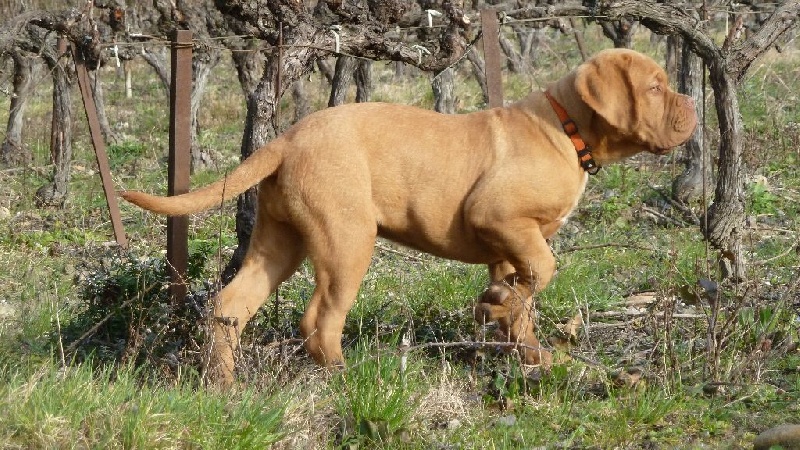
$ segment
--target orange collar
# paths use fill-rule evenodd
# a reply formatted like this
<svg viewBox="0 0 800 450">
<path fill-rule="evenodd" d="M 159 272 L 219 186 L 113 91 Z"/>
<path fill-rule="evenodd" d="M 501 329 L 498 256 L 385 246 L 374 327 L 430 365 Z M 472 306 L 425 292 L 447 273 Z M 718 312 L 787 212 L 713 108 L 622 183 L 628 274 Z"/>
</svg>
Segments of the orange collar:
<svg viewBox="0 0 800 450">
<path fill-rule="evenodd" d="M 549 92 L 545 91 L 544 93 L 562 124 L 563 129 L 573 143 L 578 156 L 581 167 L 588 173 L 592 175 L 596 174 L 601 169 L 594 160 L 591 153 L 591 149 L 584 141 L 580 135 L 578 128 L 574 121 L 570 118 L 566 110 L 555 99 Z"/>
</svg>

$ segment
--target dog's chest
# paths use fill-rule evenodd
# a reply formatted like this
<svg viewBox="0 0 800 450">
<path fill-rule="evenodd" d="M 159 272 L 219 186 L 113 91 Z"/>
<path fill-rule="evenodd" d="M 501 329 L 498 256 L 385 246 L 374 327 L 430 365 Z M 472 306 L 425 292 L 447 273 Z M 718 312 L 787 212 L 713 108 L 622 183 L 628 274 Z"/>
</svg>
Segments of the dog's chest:
<svg viewBox="0 0 800 450">
<path fill-rule="evenodd" d="M 572 203 L 562 216 L 558 218 L 559 227 L 564 225 L 567 221 L 569 217 L 577 206 L 585 190 L 588 179 L 588 173 L 584 171 L 581 181 L 580 186 L 577 192 Z"/>
</svg>

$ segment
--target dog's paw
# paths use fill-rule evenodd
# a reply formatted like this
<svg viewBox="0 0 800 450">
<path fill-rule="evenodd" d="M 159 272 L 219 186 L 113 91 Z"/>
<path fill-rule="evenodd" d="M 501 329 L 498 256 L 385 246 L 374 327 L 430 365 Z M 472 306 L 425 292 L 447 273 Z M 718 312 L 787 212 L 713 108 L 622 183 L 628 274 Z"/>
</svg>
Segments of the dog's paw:
<svg viewBox="0 0 800 450">
<path fill-rule="evenodd" d="M 495 305 L 506 305 L 509 299 L 509 296 L 513 293 L 511 288 L 505 282 L 495 282 L 490 284 L 488 288 L 482 293 L 479 299 L 479 303 Z"/>
<path fill-rule="evenodd" d="M 508 317 L 514 313 L 519 313 L 531 296 L 530 291 L 523 286 L 513 286 L 505 282 L 494 282 L 484 291 L 478 299 L 478 303 L 476 307 L 475 317 L 478 322 L 484 321 L 493 321 L 503 317 Z"/>
<path fill-rule="evenodd" d="M 502 318 L 508 317 L 510 313 L 510 309 L 502 305 L 498 305 L 487 303 L 479 303 L 475 306 L 474 313 L 474 318 L 477 323 L 481 325 L 497 321 Z"/>
<path fill-rule="evenodd" d="M 521 350 L 524 364 L 538 366 L 542 369 L 549 370 L 552 366 L 553 357 L 551 352 L 542 348 L 537 340 L 534 345 L 530 345 Z"/>
<path fill-rule="evenodd" d="M 511 312 L 509 297 L 512 293 L 511 289 L 505 284 L 500 282 L 496 282 L 491 284 L 480 296 L 474 311 L 474 318 L 479 324 L 483 324 L 496 321 L 501 318 L 508 317 Z"/>
</svg>

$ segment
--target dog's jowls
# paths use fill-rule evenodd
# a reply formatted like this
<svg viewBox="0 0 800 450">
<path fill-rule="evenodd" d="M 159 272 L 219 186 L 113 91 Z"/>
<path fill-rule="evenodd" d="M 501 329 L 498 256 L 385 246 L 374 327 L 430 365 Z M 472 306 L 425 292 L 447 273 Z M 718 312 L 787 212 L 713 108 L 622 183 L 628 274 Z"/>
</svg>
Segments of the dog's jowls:
<svg viewBox="0 0 800 450">
<path fill-rule="evenodd" d="M 234 366 L 233 354 L 242 328 L 269 296 L 308 256 L 315 270 L 316 286 L 300 324 L 308 353 L 321 365 L 342 364 L 341 336 L 345 317 L 355 300 L 378 236 L 445 258 L 488 266 L 491 284 L 480 297 L 474 316 L 480 321 L 498 321 L 505 338 L 516 343 L 525 363 L 549 364 L 550 354 L 539 348 L 531 315 L 532 295 L 544 288 L 552 278 L 556 264 L 546 240 L 556 232 L 579 201 L 587 180 L 572 143 L 543 92 L 534 92 L 511 106 L 461 115 L 444 115 L 413 107 L 380 103 L 353 104 L 317 111 L 253 154 L 225 178 L 196 191 L 175 197 L 161 197 L 129 191 L 122 197 L 146 209 L 167 215 L 185 215 L 204 210 L 236 196 L 259 183 L 257 221 L 244 262 L 237 276 L 219 293 L 215 309 L 214 340 L 209 363 L 211 377 L 223 384 L 231 382 Z M 692 100 L 669 89 L 665 72 L 648 57 L 630 50 L 604 50 L 547 88 L 550 94 L 566 109 L 598 164 L 605 165 L 643 151 L 661 154 L 687 140 L 698 123 Z"/>
</svg>

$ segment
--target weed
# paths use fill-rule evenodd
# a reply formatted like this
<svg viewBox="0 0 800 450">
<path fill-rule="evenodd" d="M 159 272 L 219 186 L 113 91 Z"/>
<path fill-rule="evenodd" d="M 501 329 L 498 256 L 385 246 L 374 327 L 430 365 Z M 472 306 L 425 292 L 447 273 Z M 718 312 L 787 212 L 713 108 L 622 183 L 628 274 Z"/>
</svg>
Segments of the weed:
<svg viewBox="0 0 800 450">
<path fill-rule="evenodd" d="M 410 427 L 416 405 L 416 367 L 402 367 L 400 356 L 389 353 L 374 357 L 370 346 L 364 341 L 359 341 L 348 360 L 348 367 L 332 379 L 331 387 L 334 393 L 337 411 L 343 419 L 341 426 L 341 442 L 345 445 L 352 445 L 361 442 L 383 443 L 402 438 L 405 431 Z"/>
<path fill-rule="evenodd" d="M 777 211 L 776 203 L 777 197 L 769 191 L 765 185 L 761 183 L 752 183 L 747 186 L 747 194 L 750 198 L 749 209 L 752 214 L 775 214 Z"/>
<path fill-rule="evenodd" d="M 142 142 L 136 141 L 126 141 L 121 143 L 109 145 L 107 151 L 109 159 L 109 163 L 113 166 L 119 166 L 141 158 L 146 155 L 147 147 Z"/>
<path fill-rule="evenodd" d="M 204 265 L 216 248 L 209 241 L 192 241 L 186 280 L 195 293 L 183 304 L 176 304 L 169 296 L 170 275 L 163 257 L 137 257 L 130 253 L 113 254 L 101 259 L 97 265 L 91 265 L 79 274 L 83 303 L 75 306 L 79 310 L 63 329 L 59 339 L 65 339 L 81 360 L 90 358 L 97 361 L 130 363 L 137 365 L 147 362 L 159 366 L 177 364 L 187 341 L 202 341 L 202 334 L 198 325 L 205 312 L 205 306 L 197 301 L 208 295 L 209 288 L 205 283 L 196 281 L 204 274 Z"/>
</svg>

